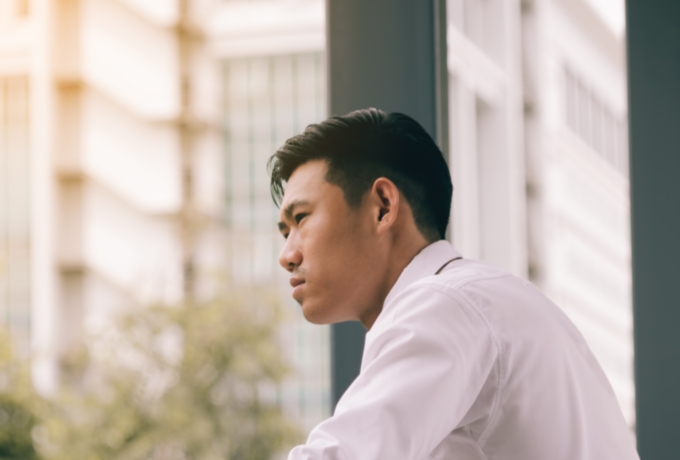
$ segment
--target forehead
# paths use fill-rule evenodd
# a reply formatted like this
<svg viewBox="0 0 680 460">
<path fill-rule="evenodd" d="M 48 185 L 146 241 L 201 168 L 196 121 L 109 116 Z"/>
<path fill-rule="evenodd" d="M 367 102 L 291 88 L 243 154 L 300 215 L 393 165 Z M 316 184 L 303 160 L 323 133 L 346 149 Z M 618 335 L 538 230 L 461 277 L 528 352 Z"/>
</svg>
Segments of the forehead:
<svg viewBox="0 0 680 460">
<path fill-rule="evenodd" d="M 303 164 L 295 170 L 286 183 L 283 199 L 281 205 L 282 211 L 291 201 L 298 200 L 309 200 L 311 196 L 317 194 L 330 184 L 325 180 L 326 170 L 326 162 L 322 160 L 314 160 Z"/>
</svg>

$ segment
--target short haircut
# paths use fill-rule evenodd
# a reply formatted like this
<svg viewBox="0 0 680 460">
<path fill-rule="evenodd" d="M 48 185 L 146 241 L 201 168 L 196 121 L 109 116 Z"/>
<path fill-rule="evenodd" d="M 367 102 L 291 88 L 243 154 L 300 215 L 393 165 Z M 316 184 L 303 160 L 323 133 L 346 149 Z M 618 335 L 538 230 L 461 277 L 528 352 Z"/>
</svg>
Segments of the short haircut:
<svg viewBox="0 0 680 460">
<path fill-rule="evenodd" d="M 285 183 L 299 166 L 311 160 L 324 160 L 328 163 L 325 180 L 340 187 L 349 206 L 355 208 L 360 205 L 364 196 L 371 188 L 375 180 L 383 176 L 391 180 L 411 207 L 416 225 L 425 238 L 431 241 L 444 238 L 450 214 L 453 187 L 448 166 L 441 151 L 431 137 L 418 122 L 406 115 L 399 113 L 387 113 L 374 108 L 356 110 L 344 116 L 334 116 L 320 123 L 309 125 L 304 132 L 289 139 L 270 158 L 268 164 L 271 175 L 271 193 L 275 203 L 280 206 L 283 196 Z"/>
</svg>

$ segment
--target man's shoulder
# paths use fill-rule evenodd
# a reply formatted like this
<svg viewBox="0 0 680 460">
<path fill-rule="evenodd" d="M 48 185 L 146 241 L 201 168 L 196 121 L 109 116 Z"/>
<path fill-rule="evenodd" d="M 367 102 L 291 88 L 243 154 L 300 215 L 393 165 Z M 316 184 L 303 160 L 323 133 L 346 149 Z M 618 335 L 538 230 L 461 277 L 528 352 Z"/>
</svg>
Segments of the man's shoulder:
<svg viewBox="0 0 680 460">
<path fill-rule="evenodd" d="M 524 281 L 506 271 L 498 267 L 481 261 L 470 259 L 461 259 L 450 264 L 439 274 L 426 277 L 413 284 L 412 288 L 429 288 L 451 292 L 458 292 L 468 285 L 478 285 L 488 281 L 495 280 L 501 278 L 509 278 L 521 283 Z"/>
<path fill-rule="evenodd" d="M 518 315 L 525 318 L 530 318 L 534 321 L 541 321 L 537 316 L 550 316 L 557 307 L 535 286 L 530 282 L 514 275 L 503 269 L 481 261 L 466 259 L 454 262 L 440 274 L 426 277 L 412 284 L 406 291 L 419 291 L 424 294 L 428 292 L 445 295 L 460 304 L 472 307 L 487 317 L 495 316 Z"/>
<path fill-rule="evenodd" d="M 493 297 L 497 298 L 502 297 L 503 286 L 493 281 L 505 278 L 514 278 L 514 276 L 499 268 L 483 262 L 467 259 L 453 261 L 441 273 L 424 277 L 407 286 L 386 305 L 385 309 L 397 314 L 401 311 L 414 311 L 414 305 L 422 306 L 426 304 L 435 311 L 449 309 L 452 302 L 465 308 L 473 305 L 469 298 L 469 291 L 485 291 Z M 484 287 L 482 283 L 488 283 Z"/>
<path fill-rule="evenodd" d="M 473 334 L 479 340 L 485 333 L 493 341 L 493 334 L 484 313 L 465 297 L 464 287 L 480 282 L 510 276 L 507 272 L 482 262 L 467 260 L 454 262 L 439 274 L 427 276 L 412 283 L 404 288 L 385 305 L 378 319 L 369 334 L 373 336 L 377 336 L 398 324 L 413 331 L 427 331 L 427 335 L 438 336 L 438 331 L 448 337 L 450 331 L 454 331 L 465 325 L 466 334 L 473 330 L 478 331 Z M 461 337 L 465 334 L 453 334 Z"/>
</svg>

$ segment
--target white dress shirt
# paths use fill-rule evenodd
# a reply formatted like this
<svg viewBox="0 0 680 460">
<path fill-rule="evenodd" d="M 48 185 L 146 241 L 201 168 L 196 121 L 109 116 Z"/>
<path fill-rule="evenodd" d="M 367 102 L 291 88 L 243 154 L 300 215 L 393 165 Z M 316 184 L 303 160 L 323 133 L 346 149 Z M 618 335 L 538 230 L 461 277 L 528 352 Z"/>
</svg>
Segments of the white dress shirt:
<svg viewBox="0 0 680 460">
<path fill-rule="evenodd" d="M 485 263 L 463 259 L 448 264 L 438 276 L 434 274 L 447 262 L 460 255 L 443 239 L 423 249 L 404 270 L 386 299 L 382 312 L 367 335 L 360 374 L 338 402 L 334 415 L 313 429 L 306 444 L 292 449 L 288 460 L 455 460 L 638 460 L 633 439 L 609 382 L 578 330 L 561 310 L 531 284 Z"/>
</svg>

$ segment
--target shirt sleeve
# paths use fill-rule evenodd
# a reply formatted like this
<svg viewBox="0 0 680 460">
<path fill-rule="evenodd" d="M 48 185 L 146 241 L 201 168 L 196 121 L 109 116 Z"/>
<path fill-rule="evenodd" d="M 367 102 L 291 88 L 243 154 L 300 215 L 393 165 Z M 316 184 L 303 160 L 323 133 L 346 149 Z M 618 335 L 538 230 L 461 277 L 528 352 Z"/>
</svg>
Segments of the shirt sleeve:
<svg viewBox="0 0 680 460">
<path fill-rule="evenodd" d="M 497 346 L 484 319 L 471 304 L 437 285 L 425 284 L 410 287 L 391 302 L 367 336 L 361 373 L 339 401 L 334 415 L 317 426 L 311 433 L 306 444 L 291 450 L 288 460 L 329 460 L 424 459 L 452 431 L 457 428 L 477 397 L 497 360 Z"/>
</svg>

